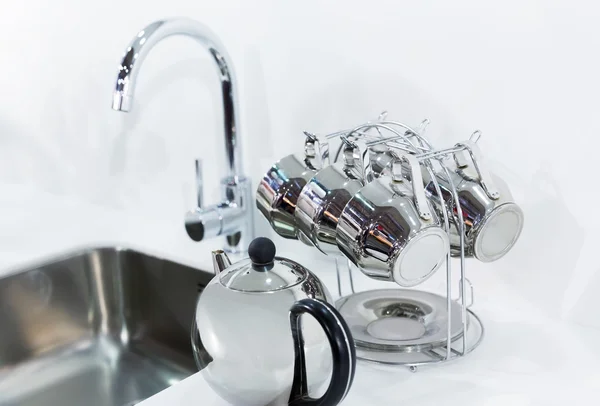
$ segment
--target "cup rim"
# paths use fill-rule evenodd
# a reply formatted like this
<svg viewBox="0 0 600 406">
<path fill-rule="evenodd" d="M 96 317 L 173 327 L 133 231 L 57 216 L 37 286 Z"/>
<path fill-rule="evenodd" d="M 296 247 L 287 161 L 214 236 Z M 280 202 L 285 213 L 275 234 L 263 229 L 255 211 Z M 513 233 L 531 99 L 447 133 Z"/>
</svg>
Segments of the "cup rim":
<svg viewBox="0 0 600 406">
<path fill-rule="evenodd" d="M 439 225 L 432 225 L 422 229 L 406 241 L 399 250 L 397 256 L 392 260 L 391 275 L 392 279 L 399 285 L 405 287 L 412 287 L 420 284 L 431 277 L 441 267 L 448 255 L 450 247 L 450 241 L 447 233 Z M 402 261 L 406 256 L 408 252 L 406 247 L 426 237 L 430 237 L 431 236 L 435 236 L 441 239 L 445 248 L 444 252 L 439 258 L 435 266 L 426 274 L 418 278 L 412 279 L 408 279 L 403 276 L 401 272 Z"/>
<path fill-rule="evenodd" d="M 523 229 L 524 221 L 524 214 L 520 206 L 513 202 L 505 202 L 492 210 L 475 229 L 470 231 L 474 235 L 473 244 L 473 253 L 474 257 L 483 262 L 492 262 L 499 259 L 508 253 L 517 242 Z M 506 212 L 510 212 L 516 214 L 518 219 L 518 231 L 514 234 L 512 239 L 509 244 L 504 247 L 501 251 L 493 255 L 484 254 L 482 246 L 483 242 L 481 237 L 485 234 L 485 230 L 492 219 L 498 215 Z"/>
</svg>

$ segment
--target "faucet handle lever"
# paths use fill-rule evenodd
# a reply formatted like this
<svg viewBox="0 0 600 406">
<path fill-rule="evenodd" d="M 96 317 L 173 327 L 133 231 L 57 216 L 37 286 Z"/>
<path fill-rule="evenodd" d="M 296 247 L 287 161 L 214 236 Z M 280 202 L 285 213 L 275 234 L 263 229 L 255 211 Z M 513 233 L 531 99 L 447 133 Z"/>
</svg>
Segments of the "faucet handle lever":
<svg viewBox="0 0 600 406">
<path fill-rule="evenodd" d="M 202 159 L 195 159 L 195 179 L 196 189 L 197 207 L 200 208 L 203 206 L 203 182 L 202 163 Z"/>
</svg>

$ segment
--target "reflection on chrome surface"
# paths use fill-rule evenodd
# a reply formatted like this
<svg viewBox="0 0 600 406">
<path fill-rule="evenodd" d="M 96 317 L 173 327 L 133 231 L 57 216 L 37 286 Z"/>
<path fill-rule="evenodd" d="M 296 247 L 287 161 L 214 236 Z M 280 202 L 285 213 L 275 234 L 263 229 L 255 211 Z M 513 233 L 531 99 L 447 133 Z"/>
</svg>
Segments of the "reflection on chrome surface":
<svg viewBox="0 0 600 406">
<path fill-rule="evenodd" d="M 99 248 L 80 251 L 0 279 L 0 404 L 59 406 L 72 405 L 100 406 L 134 404 L 160 391 L 194 373 L 195 369 L 189 336 L 191 331 L 189 321 L 193 316 L 197 294 L 213 276 L 208 273 L 134 251 L 116 248 Z"/>
</svg>

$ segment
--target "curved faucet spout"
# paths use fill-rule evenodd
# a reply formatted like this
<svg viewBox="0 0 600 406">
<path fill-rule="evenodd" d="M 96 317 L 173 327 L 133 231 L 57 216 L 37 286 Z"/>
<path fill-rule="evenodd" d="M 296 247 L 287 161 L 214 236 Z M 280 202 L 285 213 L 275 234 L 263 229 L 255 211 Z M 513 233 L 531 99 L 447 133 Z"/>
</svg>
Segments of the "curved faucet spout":
<svg viewBox="0 0 600 406">
<path fill-rule="evenodd" d="M 232 64 L 229 57 L 217 36 L 205 25 L 195 20 L 184 18 L 174 18 L 157 21 L 148 25 L 135 36 L 127 48 L 121 61 L 113 95 L 112 109 L 119 111 L 128 112 L 131 108 L 135 89 L 137 76 L 145 58 L 157 43 L 170 36 L 177 35 L 187 36 L 194 39 L 206 48 L 217 65 L 221 87 L 224 118 L 225 147 L 227 170 L 227 175 L 233 183 L 237 183 L 238 178 L 242 176 L 241 147 L 238 132 L 238 113 L 236 82 Z"/>
<path fill-rule="evenodd" d="M 124 54 L 119 69 L 113 95 L 112 109 L 126 112 L 130 110 L 135 89 L 137 76 L 146 57 L 156 44 L 168 36 L 179 35 L 191 37 L 201 44 L 210 54 L 217 65 L 222 94 L 225 147 L 226 176 L 221 180 L 222 199 L 219 203 L 206 207 L 202 207 L 202 172 L 197 162 L 196 172 L 198 192 L 198 207 L 186 214 L 185 221 L 186 230 L 191 239 L 200 241 L 210 237 L 225 236 L 225 250 L 229 252 L 239 252 L 245 249 L 253 237 L 252 189 L 250 180 L 242 175 L 241 148 L 238 130 L 238 109 L 235 77 L 230 59 L 223 46 L 213 32 L 200 22 L 185 18 L 175 18 L 156 21 L 143 29 L 134 37 Z"/>
</svg>

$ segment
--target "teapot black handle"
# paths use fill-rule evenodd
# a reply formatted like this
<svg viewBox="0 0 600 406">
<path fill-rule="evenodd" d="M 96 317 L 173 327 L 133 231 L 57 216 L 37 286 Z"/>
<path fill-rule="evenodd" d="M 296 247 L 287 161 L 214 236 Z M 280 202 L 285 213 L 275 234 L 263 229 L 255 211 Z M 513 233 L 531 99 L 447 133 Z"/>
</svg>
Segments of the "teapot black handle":
<svg viewBox="0 0 600 406">
<path fill-rule="evenodd" d="M 347 394 L 353 382 L 356 365 L 356 352 L 353 339 L 349 328 L 342 317 L 332 305 L 323 301 L 314 299 L 303 299 L 294 303 L 290 310 L 290 318 L 295 354 L 294 378 L 289 402 L 290 406 L 334 406 L 341 402 Z M 308 397 L 306 363 L 300 316 L 305 313 L 312 315 L 319 323 L 323 329 L 331 346 L 333 363 L 332 375 L 329 387 L 321 398 L 315 399 Z"/>
</svg>

